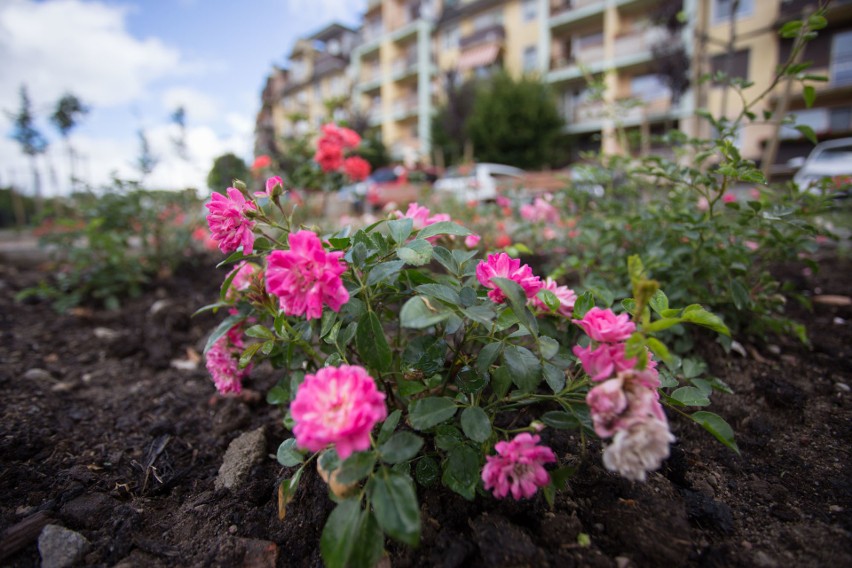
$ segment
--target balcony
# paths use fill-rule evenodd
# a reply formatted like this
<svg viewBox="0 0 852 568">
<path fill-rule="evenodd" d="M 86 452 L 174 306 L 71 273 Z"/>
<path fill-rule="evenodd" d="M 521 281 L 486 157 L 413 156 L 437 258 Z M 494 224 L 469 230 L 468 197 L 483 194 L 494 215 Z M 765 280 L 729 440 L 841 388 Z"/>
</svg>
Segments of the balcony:
<svg viewBox="0 0 852 568">
<path fill-rule="evenodd" d="M 333 72 L 336 72 L 345 70 L 347 66 L 346 60 L 340 57 L 334 55 L 323 53 L 318 56 L 314 64 L 314 77 L 320 77 Z"/>
<path fill-rule="evenodd" d="M 552 31 L 557 31 L 595 17 L 601 17 L 604 11 L 605 5 L 605 0 L 554 0 L 551 4 L 551 9 L 549 21 L 549 25 Z"/>
<path fill-rule="evenodd" d="M 476 45 L 488 43 L 491 44 L 501 44 L 505 39 L 505 28 L 500 24 L 496 24 L 474 32 L 460 39 L 459 44 L 459 49 L 464 50 Z"/>
<path fill-rule="evenodd" d="M 626 98 L 610 103 L 600 101 L 569 103 L 562 110 L 567 123 L 566 130 L 571 133 L 580 133 L 597 131 L 602 129 L 605 121 L 611 120 L 625 126 L 633 126 L 649 120 L 658 120 L 671 116 L 674 110 L 671 104 L 669 93 L 643 101 L 639 101 L 634 97 Z"/>
<path fill-rule="evenodd" d="M 615 42 L 615 54 L 616 60 L 628 57 L 634 57 L 641 54 L 650 55 L 652 47 L 666 40 L 667 36 L 666 29 L 659 27 L 653 27 L 647 29 L 616 37 Z"/>
<path fill-rule="evenodd" d="M 416 93 L 415 93 L 395 101 L 393 107 L 393 119 L 399 121 L 418 114 L 419 108 L 419 101 Z"/>
<path fill-rule="evenodd" d="M 400 80 L 417 73 L 418 69 L 417 53 L 408 53 L 405 57 L 394 60 L 392 66 L 392 76 L 394 80 Z"/>
</svg>

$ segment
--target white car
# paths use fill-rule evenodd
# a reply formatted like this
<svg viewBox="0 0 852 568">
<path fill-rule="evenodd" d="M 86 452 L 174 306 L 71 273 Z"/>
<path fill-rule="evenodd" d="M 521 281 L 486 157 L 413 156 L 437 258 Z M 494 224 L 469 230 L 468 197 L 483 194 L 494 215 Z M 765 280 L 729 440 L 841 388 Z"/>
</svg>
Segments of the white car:
<svg viewBox="0 0 852 568">
<path fill-rule="evenodd" d="M 801 158 L 790 161 L 795 165 L 803 164 L 794 176 L 793 181 L 803 190 L 813 191 L 820 181 L 827 178 L 832 182 L 833 189 L 837 191 L 836 196 L 848 196 L 852 182 L 852 137 L 818 143 L 803 162 Z"/>
<path fill-rule="evenodd" d="M 462 202 L 477 201 L 493 201 L 500 195 L 511 189 L 522 187 L 525 171 L 519 168 L 505 165 L 489 163 L 478 163 L 473 165 L 465 165 L 449 168 L 445 174 L 435 182 L 433 187 L 436 192 L 451 195 Z"/>
</svg>

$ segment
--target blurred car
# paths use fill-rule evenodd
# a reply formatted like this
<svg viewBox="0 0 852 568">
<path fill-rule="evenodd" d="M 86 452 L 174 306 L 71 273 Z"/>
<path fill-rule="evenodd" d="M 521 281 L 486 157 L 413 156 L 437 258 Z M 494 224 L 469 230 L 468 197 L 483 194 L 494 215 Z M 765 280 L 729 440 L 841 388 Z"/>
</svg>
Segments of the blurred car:
<svg viewBox="0 0 852 568">
<path fill-rule="evenodd" d="M 340 198 L 355 205 L 356 210 L 362 208 L 365 201 L 375 208 L 382 207 L 391 201 L 400 205 L 416 201 L 418 188 L 409 182 L 409 172 L 402 166 L 378 168 L 370 174 L 366 180 L 344 186 L 339 191 Z"/>
<path fill-rule="evenodd" d="M 445 174 L 434 183 L 436 193 L 448 194 L 463 202 L 476 201 L 493 201 L 501 194 L 510 189 L 522 186 L 526 172 L 522 169 L 506 165 L 489 163 L 479 163 L 453 167 L 448 169 Z"/>
<path fill-rule="evenodd" d="M 832 193 L 839 197 L 849 197 L 852 183 L 852 137 L 818 143 L 806 159 L 797 159 L 791 160 L 790 165 L 801 166 L 794 176 L 793 181 L 802 189 L 808 191 L 817 191 L 820 183 L 827 178 L 830 182 L 829 187 L 837 193 Z"/>
</svg>

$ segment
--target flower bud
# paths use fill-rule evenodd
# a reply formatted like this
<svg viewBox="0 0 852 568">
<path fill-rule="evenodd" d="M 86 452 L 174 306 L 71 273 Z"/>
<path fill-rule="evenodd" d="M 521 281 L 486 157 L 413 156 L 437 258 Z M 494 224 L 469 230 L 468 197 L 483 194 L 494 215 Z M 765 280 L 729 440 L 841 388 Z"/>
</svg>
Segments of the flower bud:
<svg viewBox="0 0 852 568">
<path fill-rule="evenodd" d="M 235 179 L 233 181 L 233 186 L 241 191 L 246 192 L 247 188 L 246 184 L 243 181 Z"/>
</svg>

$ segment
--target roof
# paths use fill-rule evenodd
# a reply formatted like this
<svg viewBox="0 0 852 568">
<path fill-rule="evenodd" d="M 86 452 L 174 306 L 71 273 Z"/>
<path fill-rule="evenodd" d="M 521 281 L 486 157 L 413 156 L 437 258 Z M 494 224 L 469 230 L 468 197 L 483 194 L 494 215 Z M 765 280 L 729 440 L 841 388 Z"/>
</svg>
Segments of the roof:
<svg viewBox="0 0 852 568">
<path fill-rule="evenodd" d="M 336 22 L 326 26 L 320 30 L 309 36 L 305 39 L 321 41 L 325 42 L 346 32 L 354 34 L 357 33 L 354 29 L 348 27 L 342 24 Z"/>
</svg>

